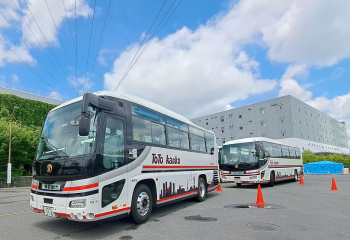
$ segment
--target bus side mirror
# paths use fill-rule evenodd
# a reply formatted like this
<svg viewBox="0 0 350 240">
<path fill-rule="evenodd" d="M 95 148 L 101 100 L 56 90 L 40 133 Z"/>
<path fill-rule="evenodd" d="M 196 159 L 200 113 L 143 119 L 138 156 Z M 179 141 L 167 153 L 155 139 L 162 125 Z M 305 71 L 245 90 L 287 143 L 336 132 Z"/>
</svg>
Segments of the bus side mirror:
<svg viewBox="0 0 350 240">
<path fill-rule="evenodd" d="M 88 136 L 90 131 L 90 121 L 91 119 L 84 116 L 82 116 L 79 122 L 79 135 L 82 136 Z"/>
<path fill-rule="evenodd" d="M 210 154 L 213 155 L 214 153 L 214 147 L 210 148 Z"/>
</svg>

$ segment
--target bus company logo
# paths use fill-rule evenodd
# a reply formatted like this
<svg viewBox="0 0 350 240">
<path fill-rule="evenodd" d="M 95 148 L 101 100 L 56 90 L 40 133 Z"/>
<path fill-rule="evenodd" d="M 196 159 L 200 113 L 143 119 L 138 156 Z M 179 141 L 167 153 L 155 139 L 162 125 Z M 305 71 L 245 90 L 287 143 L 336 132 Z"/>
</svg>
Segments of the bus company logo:
<svg viewBox="0 0 350 240">
<path fill-rule="evenodd" d="M 53 166 L 50 164 L 48 164 L 46 168 L 47 172 L 47 173 L 51 173 L 53 169 Z"/>
<path fill-rule="evenodd" d="M 164 160 L 164 159 L 161 154 L 151 154 L 153 155 L 152 164 L 163 164 Z M 180 164 L 180 158 L 176 158 L 178 157 L 176 155 L 175 158 L 169 157 L 169 155 L 167 155 L 166 159 L 165 164 Z"/>
</svg>

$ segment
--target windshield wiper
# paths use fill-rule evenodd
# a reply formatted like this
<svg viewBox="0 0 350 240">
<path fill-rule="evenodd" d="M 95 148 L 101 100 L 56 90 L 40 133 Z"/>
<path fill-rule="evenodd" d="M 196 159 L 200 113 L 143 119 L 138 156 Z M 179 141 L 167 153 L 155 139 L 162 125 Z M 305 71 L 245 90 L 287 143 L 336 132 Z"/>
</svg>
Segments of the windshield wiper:
<svg viewBox="0 0 350 240">
<path fill-rule="evenodd" d="M 69 155 L 65 152 L 59 149 L 51 143 L 49 141 L 47 137 L 46 136 L 42 137 L 44 138 L 45 142 L 51 146 L 54 150 L 62 156 L 68 157 Z M 42 153 L 41 157 L 43 155 Z M 46 156 L 46 153 L 45 154 Z"/>
</svg>

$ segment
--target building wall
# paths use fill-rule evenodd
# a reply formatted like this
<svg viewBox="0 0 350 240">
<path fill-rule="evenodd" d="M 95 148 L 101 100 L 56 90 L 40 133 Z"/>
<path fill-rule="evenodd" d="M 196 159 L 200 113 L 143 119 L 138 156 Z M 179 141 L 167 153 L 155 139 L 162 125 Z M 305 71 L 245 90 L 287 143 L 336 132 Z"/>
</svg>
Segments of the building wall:
<svg viewBox="0 0 350 240">
<path fill-rule="evenodd" d="M 10 94 L 15 95 L 19 97 L 32 100 L 36 100 L 47 103 L 57 105 L 64 103 L 64 101 L 62 101 L 37 95 L 24 92 L 6 88 L 2 87 L 0 87 L 0 94 Z"/>
<path fill-rule="evenodd" d="M 217 143 L 219 146 L 226 142 L 231 140 L 252 137 L 265 137 L 273 139 L 294 139 L 293 141 L 299 144 L 303 143 L 304 149 L 309 149 L 316 152 L 319 147 L 311 149 L 312 144 L 316 146 L 315 144 L 325 146 L 327 145 L 326 149 L 331 152 L 349 152 L 347 142 L 345 125 L 291 96 L 281 97 L 249 105 L 193 119 L 192 120 L 195 124 L 215 132 L 217 139 Z M 296 139 L 301 139 L 307 142 L 302 142 L 295 140 Z M 320 147 L 320 152 L 325 149 L 325 147 Z M 311 146 L 309 148 L 304 147 Z"/>
</svg>

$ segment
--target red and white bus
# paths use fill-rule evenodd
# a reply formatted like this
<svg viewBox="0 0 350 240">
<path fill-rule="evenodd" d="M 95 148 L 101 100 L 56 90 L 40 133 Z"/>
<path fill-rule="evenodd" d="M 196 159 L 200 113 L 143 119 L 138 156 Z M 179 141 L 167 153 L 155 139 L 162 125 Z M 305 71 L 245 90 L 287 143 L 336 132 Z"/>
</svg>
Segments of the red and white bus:
<svg viewBox="0 0 350 240">
<path fill-rule="evenodd" d="M 303 174 L 303 164 L 302 155 L 299 147 L 282 144 L 278 141 L 272 139 L 260 137 L 248 138 L 230 141 L 226 143 L 222 146 L 219 162 L 220 172 L 220 178 L 221 182 L 230 182 L 235 183 L 239 186 L 246 183 L 266 183 L 272 187 L 276 181 L 292 180 L 297 181 L 300 174 Z"/>
<path fill-rule="evenodd" d="M 77 221 L 94 221 L 112 217 L 121 217 L 131 215 L 138 224 L 148 220 L 153 208 L 175 201 L 193 197 L 200 201 L 205 201 L 207 192 L 214 191 L 219 185 L 218 162 L 216 140 L 214 133 L 197 126 L 184 117 L 151 102 L 132 96 L 103 91 L 92 94 L 87 92 L 83 97 L 75 99 L 56 107 L 49 112 L 44 123 L 35 161 L 33 165 L 33 177 L 30 198 L 30 205 L 34 212 L 41 212 L 50 217 L 63 217 Z"/>
</svg>

